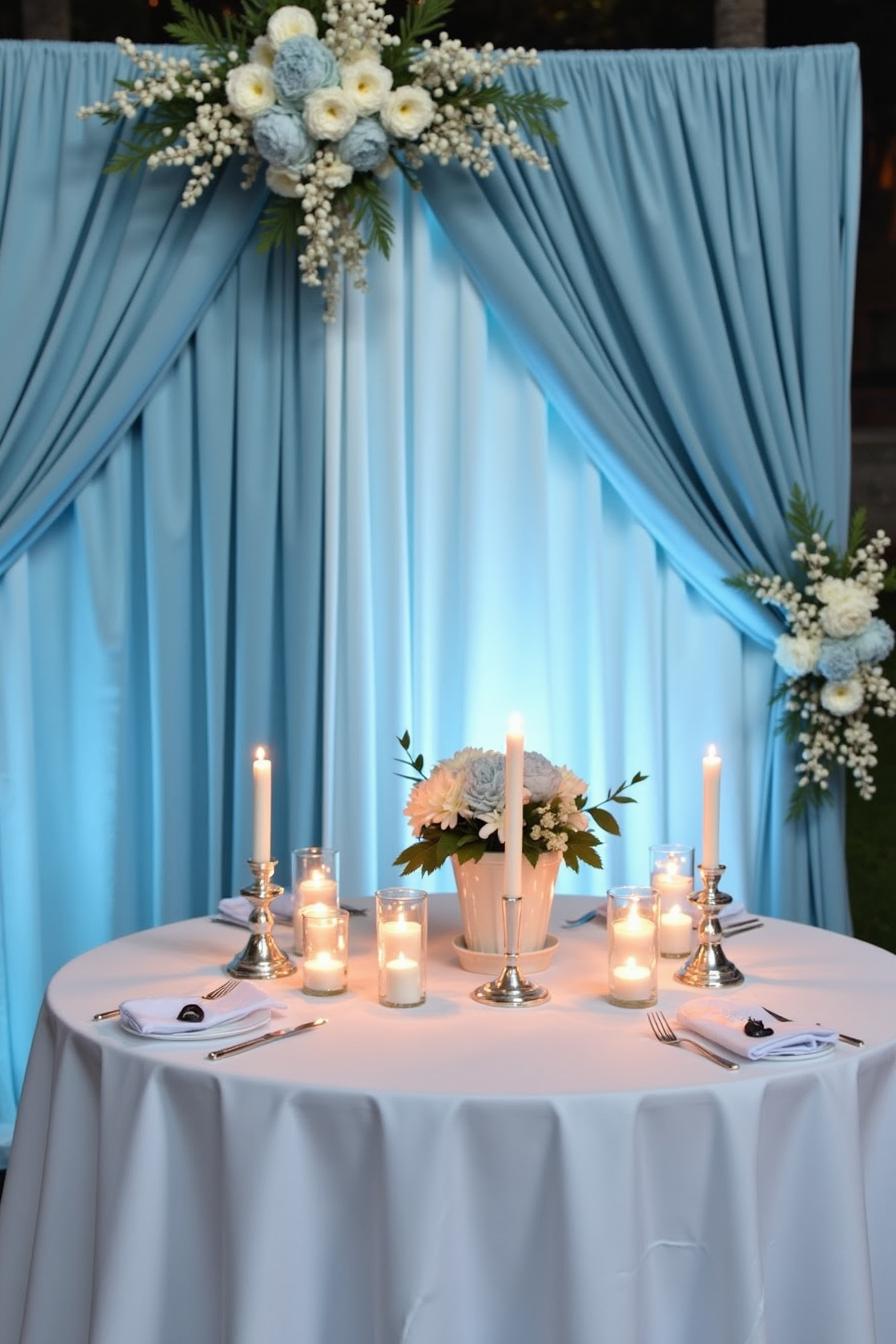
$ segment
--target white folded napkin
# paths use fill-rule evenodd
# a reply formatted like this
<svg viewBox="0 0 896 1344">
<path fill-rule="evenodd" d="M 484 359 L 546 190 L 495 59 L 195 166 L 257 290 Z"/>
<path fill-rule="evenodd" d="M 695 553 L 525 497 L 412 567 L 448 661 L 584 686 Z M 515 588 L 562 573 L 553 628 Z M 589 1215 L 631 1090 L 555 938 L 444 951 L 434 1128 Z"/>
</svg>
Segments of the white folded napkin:
<svg viewBox="0 0 896 1344">
<path fill-rule="evenodd" d="M 200 998 L 201 992 L 127 1000 L 120 1004 L 121 1021 L 129 1029 L 140 1034 L 190 1035 L 235 1023 L 262 1010 L 269 1013 L 286 1011 L 279 1003 L 258 987 L 246 981 L 236 982 L 236 987 L 218 999 L 208 1000 Z M 204 1017 L 201 1022 L 178 1021 L 178 1015 L 185 1006 L 195 1002 L 203 1011 Z"/>
<path fill-rule="evenodd" d="M 677 1009 L 677 1017 L 681 1027 L 696 1033 L 734 1053 L 752 1060 L 811 1056 L 837 1039 L 837 1031 L 804 1022 L 780 1023 L 755 1003 L 712 996 L 688 1000 Z M 754 1018 L 773 1030 L 773 1036 L 751 1037 L 744 1033 L 748 1018 Z"/>
<path fill-rule="evenodd" d="M 252 909 L 252 904 L 247 898 L 240 896 L 221 898 L 218 905 L 219 914 L 229 922 L 243 926 L 247 925 Z M 293 907 L 293 891 L 285 891 L 271 902 L 270 908 L 276 923 L 291 924 Z"/>
</svg>

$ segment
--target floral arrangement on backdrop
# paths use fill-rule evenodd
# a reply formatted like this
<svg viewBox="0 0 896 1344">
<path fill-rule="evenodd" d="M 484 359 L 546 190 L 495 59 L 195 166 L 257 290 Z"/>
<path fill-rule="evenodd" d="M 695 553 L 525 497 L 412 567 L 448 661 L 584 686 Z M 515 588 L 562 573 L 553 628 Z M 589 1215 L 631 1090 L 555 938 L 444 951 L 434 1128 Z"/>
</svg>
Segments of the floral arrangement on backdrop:
<svg viewBox="0 0 896 1344">
<path fill-rule="evenodd" d="M 403 876 L 419 870 L 427 874 L 435 872 L 448 857 L 455 856 L 461 864 L 480 859 L 485 853 L 504 852 L 504 781 L 505 757 L 503 752 L 466 747 L 436 765 L 427 776 L 422 755 L 411 755 L 409 732 L 397 739 L 414 774 L 402 776 L 415 782 L 404 811 L 416 840 L 396 857 L 394 864 L 403 864 Z M 587 807 L 587 784 L 565 766 L 555 765 L 539 752 L 524 752 L 523 793 L 523 854 L 534 868 L 541 854 L 559 853 L 567 866 L 578 872 L 580 862 L 597 869 L 603 867 L 598 848 L 603 842 L 591 828 L 593 823 L 607 833 L 619 836 L 620 828 L 615 816 L 606 810 L 607 804 L 630 804 L 636 801 L 625 792 L 648 778 L 639 772 L 608 795 L 601 804 Z"/>
<path fill-rule="evenodd" d="M 864 510 L 858 510 L 852 518 L 847 546 L 842 553 L 828 543 L 830 526 L 797 486 L 793 488 L 787 514 L 788 533 L 793 546 L 791 557 L 800 572 L 795 579 L 758 572 L 745 572 L 727 581 L 765 604 L 779 608 L 788 629 L 777 638 L 774 656 L 787 678 L 772 698 L 783 700 L 784 710 L 780 726 L 788 741 L 802 748 L 788 817 L 795 817 L 826 797 L 833 768 L 847 768 L 862 799 L 870 799 L 875 793 L 873 773 L 878 757 L 873 730 L 874 719 L 896 715 L 896 692 L 881 666 L 894 648 L 894 631 L 876 615 L 881 590 L 896 588 L 896 575 L 883 558 L 891 539 L 881 530 L 867 540 Z"/>
<path fill-rule="evenodd" d="M 181 204 L 192 207 L 233 154 L 244 158 L 244 186 L 250 186 L 263 166 L 273 199 L 263 217 L 261 247 L 297 242 L 301 280 L 324 289 L 326 319 L 333 317 L 343 268 L 365 289 L 365 255 L 372 246 L 388 257 L 395 225 L 381 181 L 397 167 L 416 188 L 419 170 L 428 157 L 444 165 L 454 160 L 484 177 L 492 171 L 496 147 L 543 171 L 549 162 L 525 137 L 554 140 L 547 114 L 565 104 L 543 91 L 510 91 L 501 78 L 511 65 L 536 66 L 537 52 L 524 49 L 468 48 L 439 29 L 454 0 L 411 0 L 394 33 L 394 19 L 377 0 L 308 0 L 307 7 L 243 0 L 239 13 L 225 13 L 220 21 L 181 0 L 171 0 L 179 19 L 167 29 L 176 40 L 197 49 L 188 56 L 173 56 L 156 49 L 139 50 L 129 38 L 116 39 L 137 70 L 134 79 L 119 80 L 109 100 L 81 108 L 79 116 L 132 123 L 131 138 L 108 165 L 111 171 L 170 166 L 190 169 Z"/>
</svg>

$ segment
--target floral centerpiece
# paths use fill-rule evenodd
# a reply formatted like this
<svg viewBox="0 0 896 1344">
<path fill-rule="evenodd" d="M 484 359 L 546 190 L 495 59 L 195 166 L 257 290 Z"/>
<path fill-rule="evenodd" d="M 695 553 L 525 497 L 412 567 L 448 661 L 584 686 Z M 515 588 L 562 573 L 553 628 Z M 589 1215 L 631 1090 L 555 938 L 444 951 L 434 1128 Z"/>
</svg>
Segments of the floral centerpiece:
<svg viewBox="0 0 896 1344">
<path fill-rule="evenodd" d="M 398 740 L 414 773 L 414 785 L 404 810 L 416 840 L 396 857 L 395 864 L 403 864 L 403 876 L 419 870 L 427 874 L 436 871 L 448 857 L 456 856 L 460 864 L 478 861 L 487 853 L 504 853 L 504 752 L 467 747 L 437 764 L 427 776 L 422 755 L 412 755 L 407 731 Z M 524 752 L 523 795 L 523 855 L 534 868 L 541 855 L 557 854 L 575 872 L 581 863 L 598 869 L 603 867 L 598 848 L 602 843 L 591 824 L 612 835 L 620 835 L 620 826 L 606 804 L 630 804 L 636 801 L 625 792 L 648 778 L 639 772 L 612 791 L 600 804 L 587 807 L 587 783 L 566 767 L 555 765 L 539 752 Z"/>
<path fill-rule="evenodd" d="M 794 548 L 790 555 L 798 570 L 792 579 L 756 571 L 743 573 L 727 581 L 749 593 L 760 602 L 778 608 L 788 629 L 777 638 L 774 656 L 787 678 L 774 694 L 785 705 L 780 727 L 788 741 L 801 748 L 788 817 L 799 816 L 809 804 L 821 803 L 828 794 L 831 772 L 836 767 L 847 768 L 862 799 L 870 799 L 875 791 L 873 772 L 878 760 L 873 728 L 875 718 L 896 716 L 896 691 L 882 669 L 895 644 L 893 630 L 876 615 L 881 590 L 896 588 L 896 575 L 883 558 L 891 539 L 881 530 L 866 540 L 864 510 L 858 510 L 852 518 L 847 546 L 842 553 L 828 542 L 830 526 L 797 486 L 793 488 L 787 515 L 788 533 Z"/>
<path fill-rule="evenodd" d="M 511 91 L 501 81 L 509 66 L 538 64 L 537 52 L 524 49 L 467 48 L 439 29 L 454 0 L 412 0 L 394 32 L 394 19 L 377 0 L 310 0 L 302 6 L 243 0 L 238 14 L 226 10 L 220 21 L 182 0 L 171 0 L 179 18 L 167 31 L 196 50 L 180 58 L 118 38 L 118 45 L 137 68 L 134 79 L 120 80 L 110 98 L 82 108 L 79 115 L 132 124 L 132 137 L 111 162 L 110 171 L 173 165 L 190 170 L 181 204 L 192 207 L 234 154 L 244 159 L 244 186 L 249 186 L 262 167 L 272 198 L 263 218 L 262 247 L 292 241 L 300 246 L 299 269 L 305 284 L 324 287 L 326 319 L 333 317 L 342 267 L 365 289 L 365 254 L 371 246 L 389 255 L 394 224 L 381 181 L 397 167 L 416 188 L 419 170 L 428 157 L 444 165 L 454 160 L 484 177 L 494 169 L 493 151 L 501 146 L 517 159 L 546 171 L 549 162 L 525 137 L 554 138 L 546 115 L 564 104 L 541 90 Z"/>
<path fill-rule="evenodd" d="M 427 775 L 422 756 L 412 754 L 407 731 L 398 740 L 413 774 L 404 776 L 414 783 L 405 810 L 415 840 L 394 859 L 404 875 L 435 872 L 448 858 L 452 863 L 462 911 L 466 947 L 475 951 L 496 952 L 502 947 L 500 904 L 503 887 L 505 757 L 503 752 L 466 747 L 439 763 Z M 603 865 L 598 849 L 603 842 L 592 827 L 619 836 L 619 824 L 606 805 L 634 803 L 627 791 L 647 778 L 639 772 L 607 795 L 600 804 L 587 806 L 587 783 L 565 766 L 556 765 L 539 752 L 525 751 L 523 775 L 523 854 L 521 951 L 532 951 L 544 948 L 555 880 L 561 861 L 577 872 L 581 863 L 599 870 Z"/>
</svg>

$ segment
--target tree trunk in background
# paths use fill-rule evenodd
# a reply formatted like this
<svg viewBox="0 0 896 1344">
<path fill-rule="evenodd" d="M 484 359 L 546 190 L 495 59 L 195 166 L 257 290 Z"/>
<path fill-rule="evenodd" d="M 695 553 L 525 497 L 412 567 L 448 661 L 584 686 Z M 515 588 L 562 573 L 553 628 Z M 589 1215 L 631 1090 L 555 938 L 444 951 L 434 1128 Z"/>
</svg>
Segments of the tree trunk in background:
<svg viewBox="0 0 896 1344">
<path fill-rule="evenodd" d="M 714 47 L 763 47 L 766 43 L 766 0 L 715 0 L 714 15 Z"/>
<path fill-rule="evenodd" d="M 56 40 L 68 40 L 70 36 L 70 7 L 69 0 L 21 0 L 22 34 L 25 39 Z"/>
</svg>

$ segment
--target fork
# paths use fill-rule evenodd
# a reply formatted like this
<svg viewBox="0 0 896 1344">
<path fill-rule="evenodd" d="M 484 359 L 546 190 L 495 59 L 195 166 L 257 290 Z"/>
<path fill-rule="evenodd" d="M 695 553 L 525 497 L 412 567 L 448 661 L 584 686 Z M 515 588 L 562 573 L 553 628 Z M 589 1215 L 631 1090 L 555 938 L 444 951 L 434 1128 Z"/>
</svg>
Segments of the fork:
<svg viewBox="0 0 896 1344">
<path fill-rule="evenodd" d="M 838 1039 L 843 1043 L 851 1045 L 859 1048 L 863 1047 L 865 1043 L 862 1039 L 841 1033 L 838 1033 Z M 793 1021 L 793 1020 L 763 1006 L 763 1011 L 767 1013 L 779 1022 L 786 1023 Z"/>
<path fill-rule="evenodd" d="M 200 997 L 205 1000 L 216 1000 L 225 996 L 238 986 L 239 980 L 231 979 L 220 984 Z M 97 1013 L 93 1017 L 92 1021 L 103 1021 L 120 1016 L 120 1008 Z"/>
<path fill-rule="evenodd" d="M 672 1029 L 664 1015 L 661 1011 L 647 1013 L 650 1025 L 654 1035 L 660 1043 L 688 1048 L 694 1050 L 725 1069 L 735 1071 L 739 1069 L 739 1065 L 716 1054 L 694 1041 L 687 1038 L 678 1037 Z"/>
</svg>

